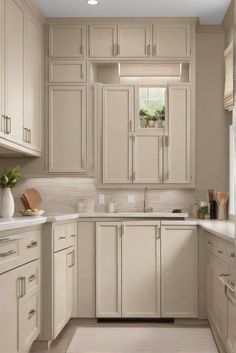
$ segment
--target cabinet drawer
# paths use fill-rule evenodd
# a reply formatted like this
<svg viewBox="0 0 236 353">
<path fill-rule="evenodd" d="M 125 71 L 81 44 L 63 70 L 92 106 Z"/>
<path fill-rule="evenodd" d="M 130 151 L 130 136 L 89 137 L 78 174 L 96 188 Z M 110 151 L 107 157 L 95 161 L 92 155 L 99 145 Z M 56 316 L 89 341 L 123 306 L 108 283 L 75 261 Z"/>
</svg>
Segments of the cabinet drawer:
<svg viewBox="0 0 236 353">
<path fill-rule="evenodd" d="M 85 68 L 86 66 L 84 61 L 68 60 L 64 61 L 60 60 L 54 60 L 49 62 L 49 82 L 52 83 L 76 83 L 85 82 L 86 78 L 86 72 Z"/>
<path fill-rule="evenodd" d="M 54 240 L 54 252 L 56 252 L 60 250 L 65 249 L 67 246 L 67 225 L 63 225 L 65 224 L 61 225 L 56 225 L 54 228 L 53 234 Z"/>
<path fill-rule="evenodd" d="M 33 232 L 29 232 L 27 236 L 22 238 L 22 240 L 21 245 L 22 243 L 22 248 L 21 255 L 24 260 L 24 262 L 28 262 L 40 258 L 40 231 L 31 231 Z"/>
<path fill-rule="evenodd" d="M 206 243 L 206 247 L 209 252 L 214 253 L 215 247 L 215 240 L 213 235 L 209 233 L 206 233 L 207 237 Z"/>
<path fill-rule="evenodd" d="M 40 282 L 40 261 L 38 260 L 27 265 L 27 267 L 25 267 L 24 275 L 25 281 L 25 291 L 27 295 L 28 295 L 39 290 Z"/>
<path fill-rule="evenodd" d="M 68 228 L 67 241 L 68 246 L 75 246 L 77 242 L 77 222 L 75 223 L 68 224 Z"/>
<path fill-rule="evenodd" d="M 8 270 L 17 266 L 20 262 L 20 239 L 11 239 L 11 237 L 3 237 L 5 238 L 0 238 L 0 273 L 2 273 Z"/>
<path fill-rule="evenodd" d="M 230 259 L 228 259 L 227 250 L 227 244 L 224 240 L 217 238 L 216 238 L 214 242 L 215 244 L 214 249 L 214 253 L 217 257 L 226 262 Z"/>
</svg>

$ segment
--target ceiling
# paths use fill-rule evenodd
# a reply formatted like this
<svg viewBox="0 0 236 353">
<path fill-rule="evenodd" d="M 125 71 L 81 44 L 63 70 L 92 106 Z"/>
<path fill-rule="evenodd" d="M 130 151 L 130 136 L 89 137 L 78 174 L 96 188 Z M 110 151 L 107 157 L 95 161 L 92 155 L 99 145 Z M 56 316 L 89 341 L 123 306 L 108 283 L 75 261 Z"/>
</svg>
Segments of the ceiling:
<svg viewBox="0 0 236 353">
<path fill-rule="evenodd" d="M 87 5 L 84 0 L 35 0 L 38 5 L 47 17 L 173 17 L 200 17 L 200 24 L 219 24 L 221 23 L 227 8 L 229 6 L 230 0 L 99 0 L 99 5 L 95 6 Z"/>
</svg>

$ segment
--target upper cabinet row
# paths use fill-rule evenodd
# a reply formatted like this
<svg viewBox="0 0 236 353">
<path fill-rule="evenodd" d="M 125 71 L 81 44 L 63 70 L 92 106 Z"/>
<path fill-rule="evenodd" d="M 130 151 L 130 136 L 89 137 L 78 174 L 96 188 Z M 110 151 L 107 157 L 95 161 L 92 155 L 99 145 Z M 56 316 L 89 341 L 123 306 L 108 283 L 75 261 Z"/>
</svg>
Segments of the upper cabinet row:
<svg viewBox="0 0 236 353">
<path fill-rule="evenodd" d="M 86 25 L 51 25 L 49 31 L 49 56 L 56 58 L 82 58 L 87 55 L 92 58 L 183 58 L 187 58 L 191 56 L 191 25 L 188 23 L 177 23 L 161 22 L 157 24 L 138 23 L 128 24 L 112 24 L 108 23 L 102 24 L 92 24 L 88 26 L 88 34 L 86 34 Z M 88 38 L 88 46 L 87 43 L 86 38 Z"/>
<path fill-rule="evenodd" d="M 1 56 L 0 57 L 0 79 L 2 87 L 0 105 L 1 116 L 0 123 L 0 145 L 5 148 L 26 154 L 38 156 L 41 152 L 42 122 L 42 108 L 43 52 L 43 27 L 34 15 L 26 7 L 23 1 L 17 0 L 0 1 L 0 11 L 1 23 L 0 32 L 1 36 L 0 47 Z"/>
</svg>

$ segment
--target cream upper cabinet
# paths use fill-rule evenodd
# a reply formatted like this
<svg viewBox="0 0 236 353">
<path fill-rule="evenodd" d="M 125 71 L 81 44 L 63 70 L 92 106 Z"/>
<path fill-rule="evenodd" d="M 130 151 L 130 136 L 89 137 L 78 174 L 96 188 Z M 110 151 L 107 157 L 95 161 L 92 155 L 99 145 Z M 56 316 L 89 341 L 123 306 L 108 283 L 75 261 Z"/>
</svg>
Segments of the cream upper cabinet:
<svg viewBox="0 0 236 353">
<path fill-rule="evenodd" d="M 85 173 L 86 169 L 86 90 L 86 86 L 51 86 L 49 89 L 49 172 L 58 172 Z"/>
<path fill-rule="evenodd" d="M 189 57 L 191 54 L 190 28 L 190 24 L 174 24 L 166 23 L 168 24 L 162 23 L 164 24 L 159 24 L 153 25 L 153 40 L 152 55 L 158 57 L 172 58 L 173 57 Z"/>
<path fill-rule="evenodd" d="M 164 184 L 190 184 L 192 179 L 191 152 L 191 125 L 190 102 L 190 87 L 186 86 L 170 86 L 168 92 L 168 103 L 169 111 L 168 126 L 169 134 L 165 138 L 164 167 Z"/>
<path fill-rule="evenodd" d="M 86 34 L 86 27 L 82 25 L 51 25 L 49 28 L 49 57 L 68 58 L 73 58 L 84 57 L 86 52 L 86 46 L 85 42 Z"/>
<path fill-rule="evenodd" d="M 5 138 L 17 143 L 23 144 L 23 130 L 24 108 L 24 62 L 25 58 L 24 53 L 24 12 L 18 0 L 5 0 L 4 5 L 4 66 L 4 114 L 6 129 Z"/>
<path fill-rule="evenodd" d="M 115 85 L 107 85 L 103 87 L 103 184 L 112 184 L 116 183 L 123 184 L 127 184 L 132 183 L 132 142 L 131 137 L 129 134 L 134 121 L 134 88 L 129 86 Z"/>
<path fill-rule="evenodd" d="M 117 25 L 109 24 L 94 24 L 89 26 L 89 56 L 92 57 L 99 57 L 110 58 L 115 56 L 116 54 L 117 32 Z"/>
<path fill-rule="evenodd" d="M 96 225 L 96 317 L 121 317 L 121 222 L 98 222 Z"/>
<path fill-rule="evenodd" d="M 136 183 L 152 184 L 153 183 L 155 184 L 162 183 L 163 179 L 163 137 L 155 134 L 151 135 L 143 133 L 136 133 L 133 137 L 133 182 Z"/>
<path fill-rule="evenodd" d="M 161 301 L 161 313 L 162 317 L 198 318 L 198 229 L 194 226 L 172 226 L 162 226 L 161 229 Z"/>
<path fill-rule="evenodd" d="M 43 91 L 43 30 L 41 25 L 36 22 L 32 16 L 27 16 L 26 21 L 26 65 L 25 76 L 26 74 L 25 89 L 26 92 L 25 97 L 24 140 L 33 150 L 41 151 L 42 147 L 42 129 Z"/>
<path fill-rule="evenodd" d="M 116 55 L 122 57 L 147 57 L 151 55 L 150 38 L 150 25 L 144 24 L 124 25 L 120 24 L 118 27 L 118 42 Z"/>
<path fill-rule="evenodd" d="M 122 223 L 122 317 L 160 317 L 160 233 L 160 222 L 148 221 L 131 221 Z"/>
</svg>

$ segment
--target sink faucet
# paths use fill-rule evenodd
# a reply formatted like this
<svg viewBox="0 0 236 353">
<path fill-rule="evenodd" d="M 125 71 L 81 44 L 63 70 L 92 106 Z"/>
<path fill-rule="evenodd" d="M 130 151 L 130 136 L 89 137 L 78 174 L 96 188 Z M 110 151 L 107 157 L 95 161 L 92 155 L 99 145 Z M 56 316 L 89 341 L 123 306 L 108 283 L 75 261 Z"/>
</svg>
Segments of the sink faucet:
<svg viewBox="0 0 236 353">
<path fill-rule="evenodd" d="M 148 188 L 146 185 L 144 192 L 144 211 L 145 213 L 148 212 L 149 209 L 148 204 Z"/>
</svg>

